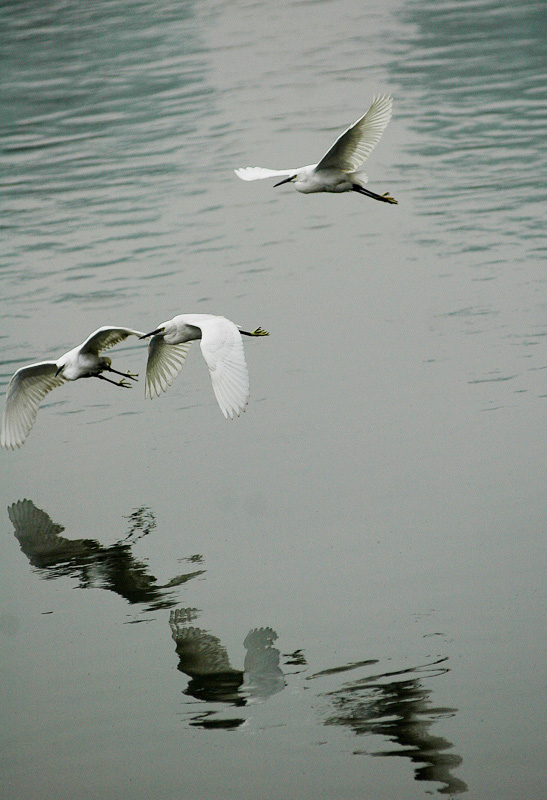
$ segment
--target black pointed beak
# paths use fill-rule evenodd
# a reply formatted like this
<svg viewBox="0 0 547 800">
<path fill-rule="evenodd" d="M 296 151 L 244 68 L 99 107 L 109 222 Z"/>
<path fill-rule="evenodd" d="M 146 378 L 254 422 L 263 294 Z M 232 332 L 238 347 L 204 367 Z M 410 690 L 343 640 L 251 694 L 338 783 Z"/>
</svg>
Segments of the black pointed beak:
<svg viewBox="0 0 547 800">
<path fill-rule="evenodd" d="M 274 188 L 281 185 L 292 181 L 297 176 L 290 176 L 286 178 L 275 184 L 274 183 Z"/>
<path fill-rule="evenodd" d="M 63 368 L 63 366 L 61 366 L 57 368 L 55 375 L 55 377 L 57 377 Z"/>
<path fill-rule="evenodd" d="M 161 332 L 160 329 L 155 329 L 154 331 L 150 332 L 139 337 L 139 341 L 141 339 L 147 338 L 151 336 L 159 334 Z"/>
</svg>

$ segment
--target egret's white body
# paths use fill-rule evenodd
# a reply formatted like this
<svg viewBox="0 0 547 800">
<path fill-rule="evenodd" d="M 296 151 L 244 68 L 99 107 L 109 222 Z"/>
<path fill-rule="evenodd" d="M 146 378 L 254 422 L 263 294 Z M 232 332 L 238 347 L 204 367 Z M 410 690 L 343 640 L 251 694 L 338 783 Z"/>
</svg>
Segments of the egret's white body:
<svg viewBox="0 0 547 800">
<path fill-rule="evenodd" d="M 22 367 L 13 375 L 8 386 L 2 421 L 0 442 L 3 447 L 12 450 L 21 446 L 26 439 L 35 421 L 40 403 L 50 391 L 66 382 L 88 377 L 96 377 L 127 389 L 132 385 L 124 378 L 136 379 L 137 375 L 119 372 L 111 367 L 111 358 L 99 355 L 102 351 L 119 343 L 131 335 L 142 336 L 142 332 L 120 327 L 103 326 L 91 334 L 83 343 L 64 354 L 57 361 L 44 361 Z M 105 370 L 122 376 L 121 381 L 114 381 L 102 375 Z"/>
<path fill-rule="evenodd" d="M 150 337 L 145 388 L 145 395 L 151 398 L 167 390 L 181 370 L 193 340 L 201 340 L 201 350 L 209 369 L 215 395 L 222 412 L 226 418 L 238 415 L 244 410 L 249 398 L 249 379 L 241 334 L 253 336 L 269 335 L 259 327 L 250 333 L 242 330 L 234 323 L 224 317 L 207 314 L 183 314 L 165 322 L 141 338 Z"/>
<path fill-rule="evenodd" d="M 275 170 L 258 167 L 248 167 L 235 170 L 236 175 L 243 180 L 250 181 L 273 177 L 288 176 L 274 186 L 292 182 L 296 190 L 302 193 L 329 192 L 336 193 L 355 191 L 380 201 L 396 204 L 395 200 L 387 194 L 380 195 L 363 188 L 368 179 L 366 175 L 360 168 L 380 139 L 391 117 L 392 109 L 392 99 L 390 95 L 380 95 L 375 97 L 368 111 L 339 136 L 332 146 L 318 163 L 293 169 Z"/>
</svg>

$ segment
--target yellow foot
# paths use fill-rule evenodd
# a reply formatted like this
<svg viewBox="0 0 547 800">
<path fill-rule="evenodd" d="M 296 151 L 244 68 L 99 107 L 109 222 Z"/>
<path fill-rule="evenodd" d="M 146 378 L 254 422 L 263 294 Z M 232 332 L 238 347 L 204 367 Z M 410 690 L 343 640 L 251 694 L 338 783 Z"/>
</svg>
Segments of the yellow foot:
<svg viewBox="0 0 547 800">
<path fill-rule="evenodd" d="M 250 333 L 250 335 L 255 336 L 267 336 L 271 334 L 260 327 L 258 327 Z"/>
</svg>

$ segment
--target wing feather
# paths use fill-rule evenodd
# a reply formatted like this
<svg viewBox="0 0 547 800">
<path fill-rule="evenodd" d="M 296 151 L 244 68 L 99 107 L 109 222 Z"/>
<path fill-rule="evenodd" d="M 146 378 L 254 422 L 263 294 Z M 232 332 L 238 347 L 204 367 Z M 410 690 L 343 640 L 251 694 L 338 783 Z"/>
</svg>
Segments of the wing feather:
<svg viewBox="0 0 547 800">
<path fill-rule="evenodd" d="M 81 353 L 91 353 L 97 356 L 103 351 L 114 346 L 124 340 L 131 335 L 139 337 L 144 335 L 142 332 L 127 328 L 121 327 L 103 326 L 88 336 L 79 349 Z"/>
<path fill-rule="evenodd" d="M 203 321 L 200 325 L 202 333 L 201 344 L 202 353 L 209 368 L 213 389 L 218 403 L 224 416 L 233 419 L 234 415 L 239 416 L 248 402 L 250 386 L 242 339 L 239 329 L 235 324 L 223 317 L 217 317 L 210 320 Z"/>
<path fill-rule="evenodd" d="M 21 446 L 26 439 L 35 421 L 40 403 L 50 391 L 66 382 L 65 378 L 60 375 L 56 375 L 57 365 L 56 361 L 46 361 L 22 367 L 13 375 L 8 386 L 2 420 L 2 428 L 0 438 L 0 443 L 4 448 L 13 450 Z"/>
<path fill-rule="evenodd" d="M 190 343 L 184 343 L 172 345 L 165 343 L 163 335 L 157 335 L 150 338 L 145 385 L 145 397 L 160 396 L 161 392 L 167 390 L 181 370 L 190 348 Z"/>
<path fill-rule="evenodd" d="M 392 109 L 392 97 L 388 95 L 380 95 L 374 97 L 371 105 L 367 112 L 342 133 L 317 165 L 316 169 L 336 168 L 346 172 L 354 172 L 368 157 L 379 140 L 391 117 Z"/>
</svg>

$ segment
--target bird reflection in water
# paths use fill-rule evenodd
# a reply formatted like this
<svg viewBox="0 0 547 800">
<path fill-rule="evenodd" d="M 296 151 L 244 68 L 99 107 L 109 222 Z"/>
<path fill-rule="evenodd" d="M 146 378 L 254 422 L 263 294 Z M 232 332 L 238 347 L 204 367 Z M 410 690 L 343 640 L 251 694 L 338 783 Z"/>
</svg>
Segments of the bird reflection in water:
<svg viewBox="0 0 547 800">
<path fill-rule="evenodd" d="M 196 617 L 194 609 L 177 609 L 171 611 L 170 626 L 179 659 L 178 669 L 190 678 L 184 693 L 201 701 L 221 705 L 223 710 L 227 707 L 242 707 L 252 702 L 263 701 L 285 688 L 285 681 L 279 665 L 280 651 L 272 645 L 278 636 L 271 628 L 260 628 L 251 630 L 244 640 L 246 651 L 243 671 L 232 667 L 225 647 L 217 637 L 205 630 L 187 625 Z M 237 728 L 246 721 L 243 715 L 220 717 L 217 710 L 207 710 L 194 716 L 190 724 L 197 727 L 227 729 Z"/>
<path fill-rule="evenodd" d="M 453 795 L 467 791 L 467 785 L 450 773 L 462 763 L 462 757 L 445 752 L 454 745 L 443 737 L 435 735 L 429 730 L 436 720 L 455 715 L 457 709 L 432 707 L 429 698 L 431 691 L 422 684 L 424 679 L 447 673 L 449 669 L 443 665 L 448 658 L 440 658 L 435 661 L 418 667 L 369 676 L 347 684 L 327 694 L 336 712 L 327 718 L 325 724 L 347 726 L 357 735 L 379 735 L 398 745 L 398 749 L 387 749 L 367 754 L 378 756 L 393 756 L 406 757 L 416 764 L 415 780 L 441 783 L 438 793 Z M 308 677 L 311 679 L 378 662 L 372 661 L 318 673 Z M 364 749 L 354 753 L 367 753 Z"/>
<path fill-rule="evenodd" d="M 149 573 L 147 567 L 133 556 L 131 549 L 135 542 L 152 532 L 155 527 L 154 515 L 146 506 L 135 510 L 130 516 L 130 530 L 125 539 L 109 546 L 103 546 L 95 539 L 68 539 L 62 536 L 63 526 L 53 522 L 47 513 L 35 506 L 32 501 L 25 499 L 8 506 L 8 514 L 13 526 L 22 551 L 40 574 L 46 579 L 68 576 L 78 578 L 80 588 L 103 588 L 114 592 L 132 604 L 138 603 L 147 604 L 147 610 L 172 607 L 177 601 L 170 590 L 206 571 L 199 570 L 176 577 L 164 585 L 158 585 L 155 577 Z"/>
</svg>

